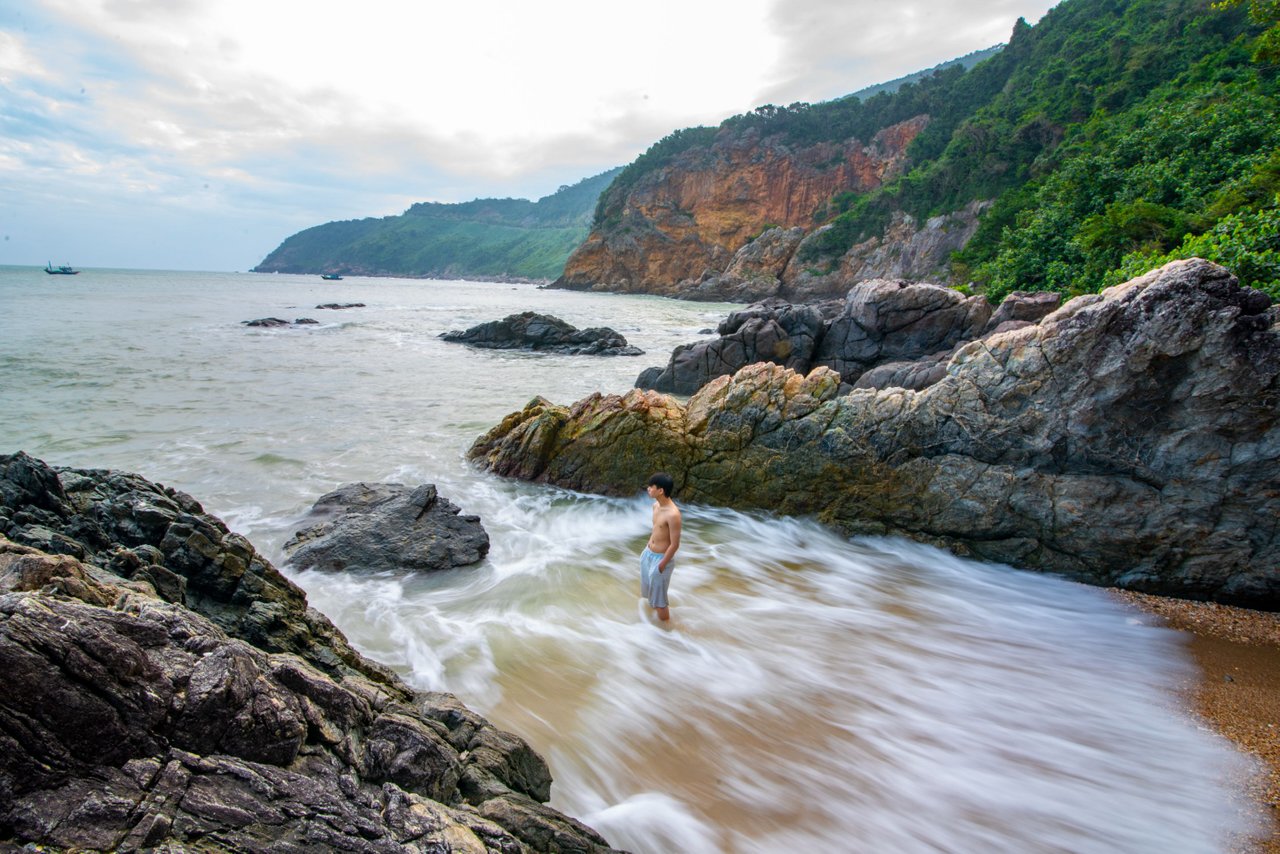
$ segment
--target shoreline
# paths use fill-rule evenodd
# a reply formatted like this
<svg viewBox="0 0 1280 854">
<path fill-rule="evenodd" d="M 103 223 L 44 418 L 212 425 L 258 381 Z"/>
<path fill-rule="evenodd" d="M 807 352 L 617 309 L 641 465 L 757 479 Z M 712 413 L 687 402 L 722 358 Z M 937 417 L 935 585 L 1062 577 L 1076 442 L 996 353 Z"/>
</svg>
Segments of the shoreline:
<svg viewBox="0 0 1280 854">
<path fill-rule="evenodd" d="M 1240 751 L 1257 759 L 1260 771 L 1241 783 L 1241 792 L 1257 805 L 1259 813 L 1271 826 L 1258 829 L 1261 835 L 1233 841 L 1229 850 L 1257 854 L 1280 854 L 1280 613 L 1146 594 L 1112 588 L 1110 592 L 1123 603 L 1157 619 L 1159 624 L 1188 634 L 1188 650 L 1198 670 L 1198 677 L 1178 690 L 1189 708 Z"/>
</svg>

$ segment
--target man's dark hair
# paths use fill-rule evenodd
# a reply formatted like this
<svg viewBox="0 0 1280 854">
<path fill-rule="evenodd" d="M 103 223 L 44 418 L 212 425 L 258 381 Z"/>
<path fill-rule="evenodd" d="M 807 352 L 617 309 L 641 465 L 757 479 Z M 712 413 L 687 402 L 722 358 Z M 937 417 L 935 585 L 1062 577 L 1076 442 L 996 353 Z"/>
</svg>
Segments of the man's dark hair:
<svg viewBox="0 0 1280 854">
<path fill-rule="evenodd" d="M 661 489 L 666 496 L 670 498 L 674 489 L 674 480 L 670 475 L 664 472 L 659 472 L 652 475 L 648 480 L 646 484 L 656 486 Z"/>
</svg>

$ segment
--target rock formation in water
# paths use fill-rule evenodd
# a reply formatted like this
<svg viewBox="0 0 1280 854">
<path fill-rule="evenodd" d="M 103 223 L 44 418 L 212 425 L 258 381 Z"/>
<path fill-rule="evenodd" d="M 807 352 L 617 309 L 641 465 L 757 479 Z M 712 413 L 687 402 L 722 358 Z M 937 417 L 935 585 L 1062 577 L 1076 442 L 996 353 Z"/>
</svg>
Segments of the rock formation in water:
<svg viewBox="0 0 1280 854">
<path fill-rule="evenodd" d="M 606 851 L 608 844 L 588 827 L 546 806 L 552 779 L 545 763 L 523 739 L 493 727 L 449 694 L 413 692 L 388 670 L 358 655 L 324 616 L 308 607 L 304 593 L 189 496 L 126 473 L 52 468 L 22 453 L 0 457 L 0 674 L 0 841 L 43 846 L 41 850 L 132 850 L 428 852 Z"/>
<path fill-rule="evenodd" d="M 594 327 L 581 330 L 556 317 L 529 311 L 508 316 L 502 320 L 483 323 L 464 331 L 449 331 L 438 336 L 446 341 L 463 343 L 484 349 L 515 349 L 576 355 L 631 356 L 642 355 L 643 351 L 628 344 L 625 337 L 608 327 Z"/>
<path fill-rule="evenodd" d="M 489 551 L 490 542 L 478 516 L 461 514 L 458 507 L 438 494 L 433 483 L 412 488 L 401 484 L 350 483 L 321 497 L 312 508 L 309 519 L 314 523 L 297 533 L 284 546 L 290 565 L 299 569 L 350 570 L 365 572 L 439 571 L 478 563 Z"/>
<path fill-rule="evenodd" d="M 469 456 L 498 474 L 604 494 L 633 495 L 638 471 L 669 470 L 686 500 L 799 515 L 810 514 L 846 533 L 903 535 L 1018 567 L 1055 572 L 1089 583 L 1273 609 L 1280 607 L 1280 311 L 1264 293 L 1242 288 L 1224 268 L 1194 258 L 1167 266 L 1098 295 L 1076 297 L 1040 322 L 987 336 L 961 347 L 946 364 L 944 377 L 921 391 L 894 388 L 841 391 L 841 375 L 822 366 L 805 376 L 772 364 L 756 364 L 707 384 L 684 405 L 651 390 L 590 397 L 565 408 L 538 398 L 475 442 Z"/>
<path fill-rule="evenodd" d="M 556 287 L 668 295 L 709 300 L 734 299 L 749 301 L 782 294 L 781 284 L 806 273 L 799 264 L 792 275 L 786 272 L 806 230 L 814 225 L 814 217 L 838 192 L 868 192 L 899 174 L 906 163 L 906 149 L 929 122 L 923 114 L 881 129 L 871 140 L 848 139 L 841 143 L 787 144 L 775 136 L 761 138 L 759 130 L 721 132 L 710 145 L 692 148 L 623 191 L 611 186 L 600 202 L 608 214 L 570 257 Z M 852 281 L 809 276 L 813 280 L 796 293 L 801 301 L 846 292 Z M 922 275 L 938 266 L 934 264 L 892 268 L 903 275 Z"/>
<path fill-rule="evenodd" d="M 665 368 L 649 368 L 638 377 L 636 387 L 689 395 L 717 377 L 730 375 L 749 364 L 768 361 L 805 374 L 817 366 L 831 367 L 849 386 L 879 388 L 891 385 L 919 390 L 939 380 L 952 353 L 964 344 L 986 334 L 1040 321 L 1059 306 L 1060 296 L 1052 293 L 1031 294 L 1013 293 L 995 311 L 983 296 L 967 297 L 957 291 L 929 284 L 913 284 L 899 280 L 871 280 L 853 287 L 843 303 L 830 301 L 813 305 L 795 305 L 774 298 L 733 313 L 718 327 L 719 338 L 676 347 Z"/>
</svg>

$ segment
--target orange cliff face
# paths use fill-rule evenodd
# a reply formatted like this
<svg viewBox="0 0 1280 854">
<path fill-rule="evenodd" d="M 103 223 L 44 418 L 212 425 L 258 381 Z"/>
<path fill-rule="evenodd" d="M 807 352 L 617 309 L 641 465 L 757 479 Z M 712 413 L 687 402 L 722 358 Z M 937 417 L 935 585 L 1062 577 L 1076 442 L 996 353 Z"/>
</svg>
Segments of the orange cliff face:
<svg viewBox="0 0 1280 854">
<path fill-rule="evenodd" d="M 868 192 L 899 174 L 905 165 L 906 149 L 928 123 L 928 116 L 919 116 L 881 130 L 868 145 L 852 138 L 841 144 L 825 142 L 802 148 L 785 145 L 775 137 L 761 139 L 756 129 L 733 135 L 721 134 L 711 146 L 692 149 L 641 179 L 630 189 L 618 221 L 594 230 L 569 259 L 558 287 L 671 295 L 726 268 L 736 251 L 769 226 L 814 228 L 814 215 L 841 191 Z"/>
</svg>

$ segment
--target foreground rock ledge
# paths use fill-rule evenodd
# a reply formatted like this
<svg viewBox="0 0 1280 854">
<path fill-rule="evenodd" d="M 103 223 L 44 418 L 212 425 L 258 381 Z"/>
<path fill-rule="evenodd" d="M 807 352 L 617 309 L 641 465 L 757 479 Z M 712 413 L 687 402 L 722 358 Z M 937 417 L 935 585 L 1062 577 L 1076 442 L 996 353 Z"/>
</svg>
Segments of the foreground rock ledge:
<svg viewBox="0 0 1280 854">
<path fill-rule="evenodd" d="M 495 728 L 449 694 L 413 692 L 389 671 L 359 656 L 324 616 L 306 606 L 305 594 L 189 496 L 126 473 L 52 468 L 24 453 L 0 457 L 0 735 L 0 848 L 36 843 L 44 850 L 108 851 L 597 852 L 612 850 L 595 831 L 545 805 L 552 780 L 544 761 L 523 739 Z"/>
<path fill-rule="evenodd" d="M 841 396 L 839 374 L 821 367 L 804 376 L 779 366 L 759 363 L 709 383 L 684 405 L 650 390 L 586 398 L 567 408 L 537 398 L 474 443 L 469 456 L 499 474 L 603 494 L 628 495 L 652 469 L 670 470 L 686 500 L 794 515 L 810 514 L 848 534 L 901 534 L 975 556 L 1097 584 L 1280 611 L 1280 310 L 1261 292 L 1241 288 L 1226 269 L 1199 259 L 1176 262 L 1100 294 L 1075 298 L 1036 325 L 986 337 L 957 350 L 940 381 L 923 391 L 859 389 Z"/>
</svg>

